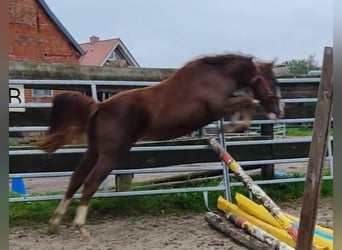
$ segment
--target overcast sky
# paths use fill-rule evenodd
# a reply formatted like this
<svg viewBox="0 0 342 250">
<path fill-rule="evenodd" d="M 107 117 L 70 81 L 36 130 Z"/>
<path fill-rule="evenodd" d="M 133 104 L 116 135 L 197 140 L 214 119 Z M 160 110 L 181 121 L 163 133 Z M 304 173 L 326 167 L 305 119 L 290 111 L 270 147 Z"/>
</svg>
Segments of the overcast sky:
<svg viewBox="0 0 342 250">
<path fill-rule="evenodd" d="M 90 35 L 97 35 L 101 39 L 120 38 L 134 57 L 142 67 L 179 67 L 189 60 L 200 55 L 227 52 L 240 52 L 250 54 L 264 60 L 271 60 L 278 57 L 278 62 L 293 59 L 303 59 L 312 54 L 316 54 L 316 59 L 321 66 L 324 46 L 332 46 L 333 40 L 333 0 L 289 0 L 283 1 L 267 0 L 127 0 L 46 0 L 50 8 L 75 39 L 79 43 L 88 42 Z"/>
</svg>

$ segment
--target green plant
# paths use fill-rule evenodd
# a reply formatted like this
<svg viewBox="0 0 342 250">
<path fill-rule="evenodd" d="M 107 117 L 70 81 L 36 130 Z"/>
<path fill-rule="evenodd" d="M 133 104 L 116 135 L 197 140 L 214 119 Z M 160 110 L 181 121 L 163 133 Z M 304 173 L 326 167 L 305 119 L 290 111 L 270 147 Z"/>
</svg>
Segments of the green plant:
<svg viewBox="0 0 342 250">
<path fill-rule="evenodd" d="M 18 141 L 12 138 L 9 138 L 9 147 L 14 147 L 19 145 Z"/>
<path fill-rule="evenodd" d="M 312 136 L 312 128 L 298 127 L 289 127 L 291 128 L 286 128 L 286 134 L 289 136 Z"/>
<path fill-rule="evenodd" d="M 204 204 L 202 192 L 192 192 L 190 193 L 182 193 L 155 195 L 131 196 L 123 197 L 101 198 L 93 198 L 89 210 L 88 220 L 90 223 L 121 216 L 135 216 L 143 214 L 154 215 L 196 213 L 202 213 L 206 211 Z M 9 216 L 10 226 L 23 225 L 30 225 L 45 226 L 60 201 L 43 201 L 39 202 L 9 203 Z M 276 202 L 290 201 L 302 197 L 304 188 L 304 182 L 296 182 L 289 184 L 283 184 L 263 185 L 262 189 Z M 333 180 L 325 180 L 322 184 L 321 193 L 323 197 L 332 196 L 333 192 Z M 71 204 L 69 209 L 64 219 L 65 223 L 71 224 L 78 204 L 78 200 L 74 200 Z M 217 199 L 220 195 L 224 196 L 224 191 L 214 191 L 209 193 L 209 207 L 216 208 Z M 231 196 L 234 198 L 236 191 L 248 197 L 249 191 L 246 186 L 231 187 Z M 209 186 L 218 185 L 219 181 L 210 181 L 203 184 L 193 186 Z M 59 194 L 54 192 L 47 195 Z M 16 194 L 9 194 L 12 196 Z"/>
</svg>

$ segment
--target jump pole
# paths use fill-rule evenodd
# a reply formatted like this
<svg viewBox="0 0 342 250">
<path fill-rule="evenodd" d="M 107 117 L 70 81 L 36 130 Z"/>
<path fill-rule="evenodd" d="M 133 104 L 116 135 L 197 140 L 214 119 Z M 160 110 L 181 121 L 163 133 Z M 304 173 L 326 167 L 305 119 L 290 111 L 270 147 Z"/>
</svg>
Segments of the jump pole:
<svg viewBox="0 0 342 250">
<path fill-rule="evenodd" d="M 237 175 L 241 180 L 249 189 L 251 192 L 264 206 L 274 217 L 280 224 L 287 233 L 292 237 L 294 241 L 297 241 L 298 232 L 292 222 L 281 210 L 265 192 L 256 184 L 250 176 L 246 174 L 242 168 L 235 160 L 218 142 L 215 138 L 211 138 L 209 141 L 210 144 L 217 153 L 219 153 L 221 159 L 231 171 Z"/>
<path fill-rule="evenodd" d="M 237 226 L 241 228 L 246 232 L 253 236 L 259 240 L 266 243 L 272 247 L 272 249 L 285 250 L 295 250 L 294 248 L 283 242 L 278 239 L 272 235 L 260 228 L 256 226 L 251 223 L 246 219 L 233 213 L 227 213 L 225 216 L 226 218 Z"/>
</svg>

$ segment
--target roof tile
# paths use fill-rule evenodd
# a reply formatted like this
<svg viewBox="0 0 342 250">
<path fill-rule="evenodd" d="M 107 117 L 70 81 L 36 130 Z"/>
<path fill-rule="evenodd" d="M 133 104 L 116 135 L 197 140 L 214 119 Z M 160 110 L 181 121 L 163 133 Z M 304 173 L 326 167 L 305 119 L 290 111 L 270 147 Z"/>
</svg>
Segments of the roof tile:
<svg viewBox="0 0 342 250">
<path fill-rule="evenodd" d="M 82 65 L 103 66 L 104 61 L 111 52 L 116 45 L 120 42 L 120 39 L 116 38 L 118 39 L 99 40 L 92 44 L 91 42 L 80 44 L 81 48 L 87 53 L 81 57 L 80 60 L 80 64 Z"/>
</svg>

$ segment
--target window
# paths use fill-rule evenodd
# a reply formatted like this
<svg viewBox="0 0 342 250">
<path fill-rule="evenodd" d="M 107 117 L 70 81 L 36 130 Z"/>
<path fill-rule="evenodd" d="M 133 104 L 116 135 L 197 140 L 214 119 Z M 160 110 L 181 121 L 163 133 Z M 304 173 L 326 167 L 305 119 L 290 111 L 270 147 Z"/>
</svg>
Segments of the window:
<svg viewBox="0 0 342 250">
<path fill-rule="evenodd" d="M 32 96 L 35 97 L 51 97 L 52 95 L 52 90 L 42 89 L 32 89 Z"/>
<path fill-rule="evenodd" d="M 108 60 L 115 60 L 119 59 L 119 58 L 116 52 L 114 51 L 113 51 L 108 58 Z"/>
<path fill-rule="evenodd" d="M 118 60 L 123 59 L 125 58 L 121 52 L 117 49 L 115 51 L 114 49 L 108 58 L 108 60 Z"/>
</svg>

